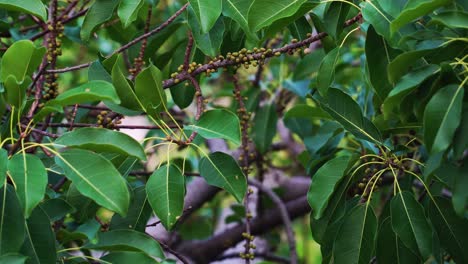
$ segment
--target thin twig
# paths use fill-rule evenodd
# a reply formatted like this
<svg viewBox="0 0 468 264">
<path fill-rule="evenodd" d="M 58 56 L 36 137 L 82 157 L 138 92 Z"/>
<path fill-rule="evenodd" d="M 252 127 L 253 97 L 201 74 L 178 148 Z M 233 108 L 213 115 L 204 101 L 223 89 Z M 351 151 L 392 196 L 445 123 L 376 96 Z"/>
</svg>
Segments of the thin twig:
<svg viewBox="0 0 468 264">
<path fill-rule="evenodd" d="M 170 253 L 176 257 L 184 264 L 189 264 L 190 262 L 186 257 L 179 253 L 173 250 L 167 245 L 164 243 L 158 241 L 161 246 L 162 246 L 164 250 Z"/>
</svg>

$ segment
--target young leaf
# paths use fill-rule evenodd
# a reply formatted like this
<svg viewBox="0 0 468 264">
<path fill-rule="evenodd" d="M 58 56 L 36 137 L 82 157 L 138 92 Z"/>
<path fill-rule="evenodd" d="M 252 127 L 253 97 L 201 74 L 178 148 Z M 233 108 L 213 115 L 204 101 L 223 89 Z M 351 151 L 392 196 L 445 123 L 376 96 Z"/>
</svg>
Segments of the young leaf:
<svg viewBox="0 0 468 264">
<path fill-rule="evenodd" d="M 220 16 L 222 11 L 222 0 L 188 0 L 201 26 L 201 34 L 207 34 L 214 25 Z"/>
<path fill-rule="evenodd" d="M 0 149 L 0 188 L 4 186 L 6 176 L 8 160 L 8 152 L 4 149 Z"/>
<path fill-rule="evenodd" d="M 42 2 L 41 0 L 0 0 L 0 8 L 3 9 L 7 10 L 23 12 L 39 17 L 42 21 L 46 21 L 47 19 L 47 11 L 45 6 Z"/>
<path fill-rule="evenodd" d="M 126 134 L 120 132 L 102 128 L 80 128 L 69 132 L 65 133 L 54 142 L 55 144 L 85 149 L 102 152 L 110 152 L 117 153 L 137 158 L 141 160 L 146 160 L 146 155 L 142 146 L 134 139 Z"/>
<path fill-rule="evenodd" d="M 16 191 L 21 205 L 24 211 L 25 218 L 28 218 L 33 210 L 43 198 L 45 193 L 48 180 L 46 170 L 41 160 L 36 156 L 30 154 L 21 153 L 14 155 L 8 163 L 8 169 L 16 188 Z"/>
<path fill-rule="evenodd" d="M 449 200 L 441 197 L 435 197 L 433 202 L 430 203 L 429 210 L 429 217 L 440 240 L 441 246 L 448 251 L 456 263 L 468 263 L 468 251 L 466 250 L 468 247 L 468 220 L 465 218 L 461 218 L 456 215 Z"/>
<path fill-rule="evenodd" d="M 162 74 L 160 70 L 154 65 L 150 65 L 137 75 L 135 82 L 135 93 L 142 105 L 144 111 L 153 116 L 158 116 L 160 112 L 166 111 L 167 99 L 166 94 L 162 86 Z"/>
<path fill-rule="evenodd" d="M 408 192 L 400 192 L 391 200 L 391 221 L 393 229 L 404 244 L 415 253 L 420 252 L 424 260 L 430 256 L 432 251 L 432 230 L 425 216 L 423 208 L 414 197 L 414 195 Z"/>
<path fill-rule="evenodd" d="M 149 203 L 160 220 L 167 230 L 171 230 L 176 223 L 178 218 L 182 215 L 183 211 L 185 191 L 185 179 L 180 170 L 174 165 L 164 165 L 154 172 L 149 179 L 146 186 L 146 191 Z"/>
<path fill-rule="evenodd" d="M 428 149 L 433 154 L 446 150 L 451 143 L 456 130 L 460 123 L 461 119 L 462 105 L 464 94 L 464 86 L 452 84 L 454 85 L 448 85 L 441 89 L 434 95 L 426 106 L 424 114 L 423 126 L 424 130 L 424 140 Z"/>
<path fill-rule="evenodd" d="M 201 136 L 208 139 L 217 138 L 221 138 L 229 140 L 238 146 L 240 143 L 240 122 L 237 116 L 233 113 L 227 110 L 223 109 L 216 109 L 205 112 L 197 122 L 193 125 L 186 126 L 189 129 L 195 131 Z"/>
<path fill-rule="evenodd" d="M 95 1 L 94 3 L 86 13 L 81 30 L 80 35 L 82 40 L 87 41 L 94 30 L 97 27 L 111 18 L 113 14 L 114 10 L 117 6 L 121 0 L 101 0 L 99 1 Z"/>
<path fill-rule="evenodd" d="M 0 190 L 1 203 L 0 201 L 0 255 L 8 253 L 14 253 L 18 252 L 22 245 L 24 240 L 25 231 L 24 218 L 23 211 L 21 210 L 21 206 L 15 193 L 14 188 L 10 185 L 5 185 Z"/>
<path fill-rule="evenodd" d="M 255 0 L 251 5 L 248 17 L 248 24 L 250 28 L 254 33 L 265 27 L 270 25 L 277 20 L 281 18 L 287 17 L 292 15 L 308 0 L 281 0 L 277 1 L 263 0 Z"/>
<path fill-rule="evenodd" d="M 408 23 L 416 19 L 433 11 L 438 8 L 451 3 L 451 0 L 433 0 L 429 1 L 417 0 L 409 0 L 400 14 L 390 23 L 390 27 L 392 34 L 397 31 L 403 26 Z"/>
<path fill-rule="evenodd" d="M 146 1 L 142 0 L 121 0 L 120 4 L 119 4 L 117 13 L 124 28 L 126 28 L 133 22 L 137 19 L 139 11 Z"/>
<path fill-rule="evenodd" d="M 323 59 L 321 63 L 318 71 L 317 80 L 317 88 L 322 96 L 326 96 L 328 90 L 334 79 L 335 71 L 336 66 L 339 59 L 340 51 L 340 47 L 336 47 L 336 48 L 329 52 Z"/>
<path fill-rule="evenodd" d="M 337 236 L 333 251 L 334 255 L 334 263 L 345 263 L 354 264 L 369 263 L 370 260 L 373 254 L 374 246 L 374 241 L 377 230 L 377 219 L 372 208 L 363 204 L 358 204 L 353 208 L 345 218 L 343 224 L 342 224 Z"/>
<path fill-rule="evenodd" d="M 151 257 L 164 258 L 164 254 L 160 246 L 155 239 L 148 235 L 142 232 L 138 232 L 133 230 L 115 230 L 104 232 L 99 233 L 97 243 L 87 243 L 84 247 L 88 249 L 94 249 L 108 251 L 125 251 L 142 252 Z"/>
<path fill-rule="evenodd" d="M 110 162 L 101 156 L 90 151 L 77 149 L 67 149 L 55 158 L 56 163 L 63 169 L 65 174 L 75 185 L 79 192 L 95 201 L 95 202 L 108 209 L 116 212 L 123 216 L 126 215 L 130 200 L 130 195 L 125 180 Z"/>
<path fill-rule="evenodd" d="M 276 106 L 273 104 L 269 104 L 262 107 L 256 112 L 253 123 L 253 131 L 252 138 L 256 146 L 257 150 L 261 153 L 265 153 L 270 147 L 272 143 L 273 138 L 276 133 L 276 126 L 278 119 L 276 111 Z"/>
<path fill-rule="evenodd" d="M 21 250 L 21 253 L 29 257 L 28 263 L 36 264 L 49 263 L 56 263 L 57 258 L 56 249 L 56 242 L 55 235 L 51 227 L 50 221 L 47 215 L 41 207 L 36 207 L 33 211 L 30 218 L 24 223 L 26 226 L 26 236 L 25 241 Z"/>
<path fill-rule="evenodd" d="M 362 111 L 358 104 L 347 94 L 338 89 L 330 88 L 326 100 L 322 100 L 321 107 L 326 111 L 338 122 L 346 129 L 357 137 L 363 139 L 379 144 L 382 140 L 381 135 L 379 131 L 372 122 L 363 116 Z"/>
<path fill-rule="evenodd" d="M 229 155 L 222 152 L 214 152 L 200 160 L 199 167 L 201 176 L 206 180 L 208 184 L 225 189 L 227 191 L 234 196 L 239 203 L 243 200 L 247 190 L 247 181 L 237 162 Z"/>
<path fill-rule="evenodd" d="M 145 232 L 147 222 L 151 216 L 152 210 L 149 204 L 146 193 L 145 186 L 140 186 L 133 190 L 132 200 L 126 218 L 119 215 L 114 215 L 109 226 L 110 230 L 125 229 L 133 229 L 140 232 Z"/>
<path fill-rule="evenodd" d="M 326 163 L 321 167 L 317 171 L 312 178 L 312 182 L 307 195 L 307 199 L 312 209 L 312 215 L 316 220 L 322 217 L 325 210 L 332 195 L 336 189 L 338 185 L 345 175 L 345 173 L 349 165 L 350 160 L 350 156 L 341 156 L 335 158 L 331 160 Z"/>
<path fill-rule="evenodd" d="M 101 258 L 102 261 L 107 261 L 104 263 L 123 264 L 137 263 L 140 264 L 156 264 L 161 263 L 152 258 L 144 253 L 136 252 L 127 252 L 123 251 L 125 252 L 112 252 Z"/>
</svg>

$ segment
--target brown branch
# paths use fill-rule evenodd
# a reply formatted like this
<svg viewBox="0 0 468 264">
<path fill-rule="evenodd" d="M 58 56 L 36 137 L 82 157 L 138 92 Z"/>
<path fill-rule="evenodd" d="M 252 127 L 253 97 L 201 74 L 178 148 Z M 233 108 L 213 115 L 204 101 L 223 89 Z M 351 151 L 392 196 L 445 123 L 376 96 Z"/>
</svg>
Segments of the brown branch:
<svg viewBox="0 0 468 264">
<path fill-rule="evenodd" d="M 141 125 L 115 125 L 114 128 L 117 129 L 141 129 L 154 130 L 161 129 L 161 127 L 159 126 L 155 126 L 147 125 L 149 126 Z M 97 127 L 99 126 L 95 124 L 79 123 L 75 123 L 74 125 L 75 129 L 77 127 Z M 49 126 L 54 128 L 61 127 L 67 127 L 71 126 L 69 124 L 59 123 L 50 123 Z M 174 125 L 169 125 L 170 128 L 178 128 L 178 126 Z M 38 123 L 41 124 L 43 123 Z"/>
</svg>

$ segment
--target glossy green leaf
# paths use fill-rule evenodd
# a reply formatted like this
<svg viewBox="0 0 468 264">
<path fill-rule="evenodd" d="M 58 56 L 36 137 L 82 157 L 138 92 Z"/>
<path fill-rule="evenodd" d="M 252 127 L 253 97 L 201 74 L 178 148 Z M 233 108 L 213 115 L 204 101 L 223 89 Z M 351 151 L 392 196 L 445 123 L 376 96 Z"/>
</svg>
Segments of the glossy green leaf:
<svg viewBox="0 0 468 264">
<path fill-rule="evenodd" d="M 128 213 L 125 218 L 119 215 L 114 215 L 110 224 L 110 230 L 125 229 L 133 229 L 137 231 L 144 232 L 146 228 L 146 225 L 152 213 L 152 210 L 147 198 L 145 186 L 140 186 L 133 190 L 132 200 L 130 204 Z"/>
<path fill-rule="evenodd" d="M 86 14 L 83 23 L 80 34 L 81 38 L 86 41 L 88 40 L 95 29 L 100 25 L 107 21 L 112 17 L 114 10 L 117 6 L 121 0 L 98 0 L 100 1 L 95 1 Z"/>
<path fill-rule="evenodd" d="M 272 143 L 273 138 L 276 133 L 276 126 L 278 118 L 276 111 L 276 106 L 273 104 L 265 105 L 258 110 L 254 118 L 252 130 L 252 138 L 256 146 L 257 150 L 261 153 L 265 153 L 270 147 Z"/>
<path fill-rule="evenodd" d="M 261 0 L 255 0 L 252 4 L 248 16 L 248 24 L 250 28 L 254 33 L 265 27 L 270 25 L 277 20 L 281 18 L 287 17 L 293 15 L 300 7 L 307 0 L 281 0 L 277 1 Z"/>
<path fill-rule="evenodd" d="M 76 210 L 73 206 L 66 201 L 60 198 L 54 198 L 44 201 L 40 206 L 44 211 L 52 222 L 60 220 L 68 214 L 75 212 Z"/>
<path fill-rule="evenodd" d="M 468 29 L 468 14 L 467 12 L 452 10 L 448 10 L 450 11 L 446 11 L 440 12 L 432 16 L 431 15 L 431 19 L 430 23 L 439 23 L 451 28 L 463 28 Z"/>
<path fill-rule="evenodd" d="M 37 48 L 33 42 L 29 40 L 20 40 L 12 44 L 3 55 L 1 62 L 0 74 L 0 78 L 2 81 L 6 81 L 7 77 L 11 75 L 16 78 L 17 82 L 21 83 L 28 76 L 32 74 L 39 66 L 46 51 L 44 47 Z"/>
<path fill-rule="evenodd" d="M 178 218 L 182 215 L 184 206 L 185 186 L 185 179 L 180 170 L 174 165 L 163 165 L 151 175 L 146 186 L 146 191 L 149 203 L 160 220 L 167 230 L 171 230 L 176 223 Z"/>
<path fill-rule="evenodd" d="M 247 190 L 247 181 L 242 171 L 237 163 L 232 156 L 222 152 L 214 152 L 201 159 L 199 165 L 200 174 L 205 179 L 208 184 L 224 189 L 234 196 L 239 203 L 243 200 Z"/>
<path fill-rule="evenodd" d="M 451 3 L 451 0 L 432 0 L 428 1 L 420 0 L 409 0 L 402 11 L 390 24 L 390 28 L 392 33 L 396 32 L 399 29 L 406 24 L 416 19 L 433 11 L 438 8 Z"/>
<path fill-rule="evenodd" d="M 411 264 L 422 263 L 418 256 L 413 253 L 402 243 L 401 239 L 397 237 L 392 228 L 391 222 L 391 218 L 387 217 L 382 223 L 379 229 L 376 247 L 376 257 L 379 264 Z"/>
<path fill-rule="evenodd" d="M 130 201 L 130 197 L 125 180 L 111 163 L 101 156 L 90 151 L 77 149 L 67 149 L 55 158 L 56 163 L 64 170 L 66 177 L 70 179 L 75 185 L 79 192 L 95 201 L 95 202 L 108 209 L 116 212 L 122 215 L 126 215 Z"/>
<path fill-rule="evenodd" d="M 190 6 L 188 9 L 188 20 L 194 39 L 196 45 L 204 54 L 208 56 L 215 57 L 220 53 L 221 45 L 223 41 L 223 37 L 225 30 L 225 26 L 222 18 L 219 18 L 209 32 L 203 33 L 200 25 L 196 17 L 195 12 Z"/>
<path fill-rule="evenodd" d="M 95 215 L 100 208 L 101 207 L 91 199 L 81 194 L 78 190 L 75 184 L 71 183 L 68 189 L 66 196 L 66 201 L 76 209 L 75 213 L 71 215 L 76 219 L 78 223 L 82 223 L 87 221 Z"/>
<path fill-rule="evenodd" d="M 363 116 L 362 111 L 358 104 L 347 94 L 338 89 L 330 88 L 328 92 L 327 99 L 321 102 L 321 107 L 326 111 L 347 130 L 357 137 L 376 143 L 378 143 L 382 141 L 380 133 L 372 122 Z"/>
<path fill-rule="evenodd" d="M 143 253 L 137 252 L 112 252 L 101 258 L 101 260 L 106 261 L 106 263 L 121 264 L 130 264 L 134 263 L 143 264 L 158 264 L 159 262 L 147 255 Z"/>
<path fill-rule="evenodd" d="M 401 80 L 401 77 L 406 74 L 410 74 L 409 69 L 410 70 L 413 65 L 421 58 L 433 50 L 424 49 L 423 50 L 419 50 L 407 52 L 401 54 L 395 57 L 388 65 L 387 72 L 388 70 L 388 77 L 390 81 L 394 84 Z"/>
<path fill-rule="evenodd" d="M 8 163 L 8 170 L 15 185 L 17 194 L 22 208 L 23 208 L 25 217 L 28 218 L 33 210 L 43 198 L 45 193 L 48 180 L 46 170 L 41 160 L 36 156 L 30 154 L 20 153 L 13 156 Z"/>
<path fill-rule="evenodd" d="M 0 191 L 1 202 L 0 205 L 0 255 L 8 253 L 14 253 L 18 252 L 22 245 L 24 240 L 25 228 L 23 211 L 14 190 L 13 186 L 8 185 L 1 188 Z"/>
<path fill-rule="evenodd" d="M 144 0 L 121 0 L 121 1 L 118 7 L 117 13 L 124 28 L 126 28 L 133 22 L 137 19 L 139 10 L 142 8 L 145 2 Z"/>
<path fill-rule="evenodd" d="M 0 147 L 0 188 L 4 186 L 6 176 L 8 160 L 8 153 L 5 149 L 1 149 Z"/>
<path fill-rule="evenodd" d="M 123 61 L 123 57 L 119 55 L 116 62 L 112 68 L 112 72 L 111 79 L 112 77 L 112 82 L 119 97 L 121 101 L 120 105 L 126 108 L 137 111 L 141 110 L 141 106 L 137 97 L 133 89 L 129 80 L 125 76 L 123 72 L 119 63 Z"/>
<path fill-rule="evenodd" d="M 334 263 L 363 264 L 368 264 L 373 255 L 374 247 L 374 242 L 377 231 L 377 219 L 373 210 L 372 207 L 362 204 L 358 204 L 346 215 L 343 223 L 338 233 L 333 250 L 334 258 Z"/>
<path fill-rule="evenodd" d="M 111 130 L 102 128 L 81 128 L 65 133 L 55 141 L 55 144 L 85 149 L 102 152 L 110 152 L 117 153 L 137 158 L 141 160 L 146 160 L 146 155 L 144 150 L 140 143 L 128 135 L 121 132 Z"/>
<path fill-rule="evenodd" d="M 222 11 L 222 0 L 188 0 L 201 26 L 201 34 L 207 34 L 214 25 L 220 16 Z"/>
<path fill-rule="evenodd" d="M 24 255 L 29 256 L 28 263 L 35 264 L 51 264 L 56 263 L 57 257 L 56 250 L 55 235 L 52 229 L 50 221 L 46 213 L 41 207 L 36 207 L 33 211 L 30 218 L 26 222 L 26 238 L 21 251 Z"/>
<path fill-rule="evenodd" d="M 335 1 L 337 2 L 330 2 L 324 14 L 324 24 L 327 31 L 334 39 L 337 39 L 343 30 L 345 21 L 347 17 L 349 11 L 351 7 L 351 5 L 345 2 Z"/>
<path fill-rule="evenodd" d="M 466 250 L 468 247 L 468 220 L 465 218 L 461 218 L 456 215 L 449 200 L 441 197 L 435 197 L 435 203 L 431 201 L 429 208 L 429 217 L 440 240 L 441 246 L 448 251 L 456 263 L 468 263 L 468 251 Z"/>
<path fill-rule="evenodd" d="M 4 83 L 4 87 L 6 88 L 5 98 L 8 103 L 13 106 L 17 108 L 20 108 L 23 104 L 25 100 L 26 92 L 28 88 L 32 82 L 31 78 L 27 75 L 25 78 L 22 82 L 18 82 L 14 76 L 10 74 L 6 79 Z"/>
<path fill-rule="evenodd" d="M 257 36 L 250 32 L 248 21 L 248 17 L 249 11 L 253 1 L 249 0 L 223 0 L 223 15 L 232 19 L 237 22 L 247 35 L 253 39 Z"/>
<path fill-rule="evenodd" d="M 34 120 L 39 121 L 47 115 L 54 112 L 63 112 L 62 107 L 69 105 L 79 104 L 87 102 L 108 101 L 118 104 L 121 102 L 112 84 L 107 82 L 98 80 L 99 81 L 91 81 L 87 83 L 66 91 L 62 93 L 54 99 L 46 103 L 44 107 L 40 112 L 35 115 Z"/>
<path fill-rule="evenodd" d="M 104 232 L 99 233 L 97 243 L 89 243 L 85 245 L 85 248 L 92 249 L 104 250 L 109 251 L 125 251 L 142 252 L 152 257 L 164 258 L 164 254 L 160 246 L 155 239 L 148 235 L 142 232 L 138 232 L 133 230 L 123 230 L 115 230 Z"/>
<path fill-rule="evenodd" d="M 385 39 L 385 38 L 378 34 L 373 26 L 369 26 L 366 39 L 365 46 L 365 51 L 367 64 L 368 76 L 373 88 L 377 95 L 380 99 L 382 101 L 386 98 L 392 87 L 387 76 L 387 68 L 392 58 L 390 58 L 392 49 L 391 48 Z M 386 54 L 386 56 L 382 56 L 382 54 Z"/>
<path fill-rule="evenodd" d="M 392 46 L 396 46 L 395 44 L 398 40 L 399 36 L 396 34 L 391 35 L 390 30 L 390 23 L 393 17 L 386 12 L 380 5 L 380 1 L 366 1 L 361 3 L 361 9 L 364 20 L 370 23 L 374 28 L 377 33 L 385 38 Z M 377 56 L 381 57 L 382 53 Z"/>
<path fill-rule="evenodd" d="M 404 244 L 415 253 L 419 252 L 423 256 L 424 260 L 430 256 L 432 251 L 432 230 L 424 214 L 424 209 L 420 203 L 415 199 L 413 194 L 408 192 L 400 192 L 391 200 L 391 218 L 392 228 Z"/>
<path fill-rule="evenodd" d="M 464 95 L 464 87 L 457 85 L 448 85 L 438 91 L 431 99 L 425 108 L 423 125 L 424 129 L 424 141 L 430 153 L 434 154 L 445 150 L 451 143 L 455 132 L 460 123 L 461 119 L 462 103 Z"/>
<path fill-rule="evenodd" d="M 48 20 L 47 19 L 47 13 L 46 6 L 39 0 L 0 0 L 0 8 L 2 9 L 22 12 L 36 16 L 44 21 Z"/>
<path fill-rule="evenodd" d="M 415 70 L 414 70 L 403 76 L 393 89 L 388 95 L 383 104 L 383 111 L 385 118 L 389 118 L 392 113 L 398 116 L 401 103 L 404 98 L 412 92 L 424 81 L 428 78 L 436 73 L 440 70 L 439 66 L 435 65 L 427 65 Z"/>
<path fill-rule="evenodd" d="M 0 256 L 0 263 L 17 264 L 23 264 L 26 262 L 27 258 L 27 257 L 22 255 L 16 254 L 7 254 Z"/>
<path fill-rule="evenodd" d="M 227 110 L 223 109 L 215 109 L 206 112 L 202 114 L 201 118 L 193 125 L 186 126 L 189 129 L 195 131 L 201 136 L 208 139 L 217 138 L 221 138 L 229 140 L 238 146 L 240 143 L 240 122 L 237 116 L 233 113 Z"/>
<path fill-rule="evenodd" d="M 339 59 L 340 51 L 340 47 L 337 47 L 328 53 L 323 59 L 321 63 L 318 71 L 317 82 L 317 86 L 318 90 L 322 96 L 326 96 L 329 88 L 332 83 L 334 79 L 335 73 L 335 69 L 337 65 Z"/>
<path fill-rule="evenodd" d="M 167 99 L 166 94 L 162 86 L 162 74 L 160 70 L 154 65 L 150 65 L 137 75 L 135 82 L 135 92 L 141 103 L 144 111 L 151 115 L 156 116 L 161 112 L 166 111 Z"/>
<path fill-rule="evenodd" d="M 338 185 L 346 174 L 345 173 L 348 168 L 350 160 L 350 156 L 339 156 L 327 162 L 321 167 L 317 171 L 312 177 L 312 182 L 310 186 L 309 190 L 307 194 L 307 199 L 312 209 L 312 215 L 316 220 L 322 217 L 325 210 L 332 195 L 337 188 Z"/>
</svg>

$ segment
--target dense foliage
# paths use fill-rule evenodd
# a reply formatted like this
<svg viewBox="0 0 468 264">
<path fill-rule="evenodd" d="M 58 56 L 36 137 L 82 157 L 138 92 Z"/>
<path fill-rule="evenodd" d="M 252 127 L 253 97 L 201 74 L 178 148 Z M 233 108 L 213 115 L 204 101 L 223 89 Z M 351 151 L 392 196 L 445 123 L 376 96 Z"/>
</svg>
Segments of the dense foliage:
<svg viewBox="0 0 468 264">
<path fill-rule="evenodd" d="M 464 0 L 215 0 L 34 0 L 0 0 L 0 263 L 205 263 L 230 258 L 247 263 L 254 259 L 270 263 L 468 263 L 468 168 L 468 96 L 466 92 L 468 76 L 468 2 Z"/>
</svg>

